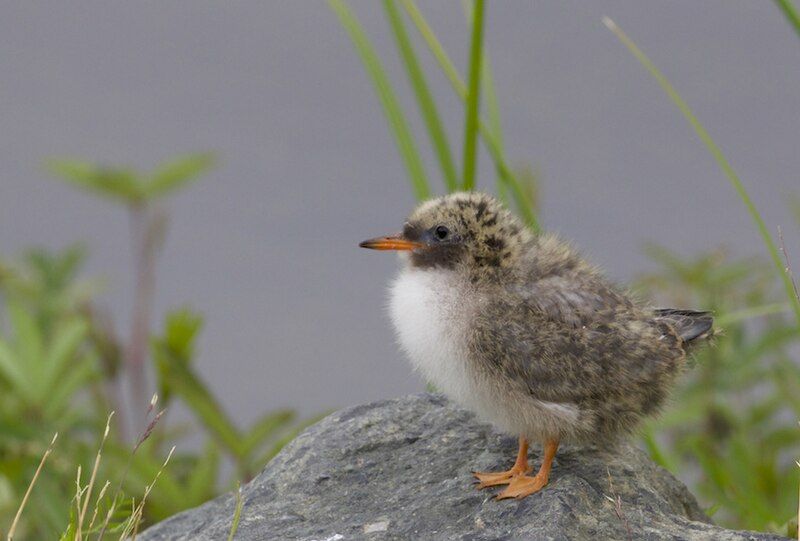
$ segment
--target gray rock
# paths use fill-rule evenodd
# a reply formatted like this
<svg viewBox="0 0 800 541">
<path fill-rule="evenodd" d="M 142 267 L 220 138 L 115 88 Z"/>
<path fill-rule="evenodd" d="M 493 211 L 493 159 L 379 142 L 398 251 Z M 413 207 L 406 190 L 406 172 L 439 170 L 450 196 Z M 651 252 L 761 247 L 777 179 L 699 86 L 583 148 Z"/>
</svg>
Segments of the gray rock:
<svg viewBox="0 0 800 541">
<path fill-rule="evenodd" d="M 292 441 L 243 491 L 244 506 L 236 539 L 240 541 L 273 540 L 331 541 L 360 539 L 377 540 L 449 540 L 476 541 L 530 539 L 577 540 L 635 539 L 708 540 L 783 539 L 769 534 L 726 530 L 712 525 L 683 484 L 649 460 L 642 451 L 626 444 L 612 453 L 568 447 L 559 450 L 548 486 L 541 492 L 521 500 L 495 501 L 492 490 L 475 490 L 470 470 L 504 470 L 514 462 L 516 439 L 501 435 L 438 395 L 417 395 L 348 408 L 331 415 Z M 138 538 L 144 541 L 227 539 L 234 513 L 234 499 L 229 494 L 155 525 Z M 538 451 L 533 451 L 530 459 L 538 461 Z"/>
</svg>

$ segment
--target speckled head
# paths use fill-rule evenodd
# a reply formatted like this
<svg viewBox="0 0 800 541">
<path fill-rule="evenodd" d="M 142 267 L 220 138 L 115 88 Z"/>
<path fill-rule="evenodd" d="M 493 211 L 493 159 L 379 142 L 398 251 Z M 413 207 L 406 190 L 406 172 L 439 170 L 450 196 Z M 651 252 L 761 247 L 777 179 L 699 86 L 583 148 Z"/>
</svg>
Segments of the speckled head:
<svg viewBox="0 0 800 541">
<path fill-rule="evenodd" d="M 363 242 L 359 246 L 376 249 L 406 250 L 409 254 L 409 265 L 419 268 L 441 268 L 466 271 L 473 273 L 484 271 L 489 272 L 511 267 L 516 264 L 525 247 L 533 240 L 533 234 L 519 220 L 495 199 L 487 194 L 471 192 L 458 192 L 424 202 L 413 212 L 404 226 L 402 234 L 392 237 L 383 237 Z"/>
</svg>

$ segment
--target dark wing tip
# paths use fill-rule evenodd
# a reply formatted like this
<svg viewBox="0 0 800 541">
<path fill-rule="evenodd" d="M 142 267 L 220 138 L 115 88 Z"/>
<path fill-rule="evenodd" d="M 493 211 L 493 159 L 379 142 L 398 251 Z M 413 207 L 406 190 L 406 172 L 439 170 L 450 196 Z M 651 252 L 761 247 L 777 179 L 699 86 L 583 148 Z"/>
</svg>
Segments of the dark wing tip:
<svg viewBox="0 0 800 541">
<path fill-rule="evenodd" d="M 710 335 L 713 324 L 713 318 L 711 312 L 707 311 L 702 311 L 671 309 L 655 309 L 656 319 L 668 322 L 675 330 L 678 335 L 685 344 L 699 338 L 704 338 Z"/>
</svg>

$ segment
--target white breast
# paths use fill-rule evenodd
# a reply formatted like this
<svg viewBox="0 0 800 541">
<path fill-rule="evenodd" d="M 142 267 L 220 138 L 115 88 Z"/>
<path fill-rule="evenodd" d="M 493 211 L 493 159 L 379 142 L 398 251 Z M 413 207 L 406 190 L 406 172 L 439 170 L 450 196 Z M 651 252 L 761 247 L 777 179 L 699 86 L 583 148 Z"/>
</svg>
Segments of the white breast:
<svg viewBox="0 0 800 541">
<path fill-rule="evenodd" d="M 470 296 L 467 285 L 458 282 L 455 276 L 443 270 L 426 270 L 405 268 L 390 287 L 390 314 L 401 346 L 415 368 L 430 382 L 452 399 L 509 433 L 526 435 L 538 441 L 551 437 L 567 437 L 578 421 L 578 410 L 575 404 L 550 402 L 534 399 L 529 393 L 502 379 L 489 379 L 479 374 L 474 364 L 470 362 L 466 348 L 468 327 L 472 311 L 480 309 L 476 299 Z"/>
<path fill-rule="evenodd" d="M 401 347 L 409 357 L 414 367 L 422 373 L 423 377 L 452 398 L 466 405 L 470 402 L 469 397 L 473 395 L 473 380 L 468 372 L 467 361 L 464 348 L 468 309 L 462 292 L 448 271 L 433 270 L 407 269 L 402 271 L 392 285 L 390 291 L 390 308 L 391 316 Z"/>
</svg>

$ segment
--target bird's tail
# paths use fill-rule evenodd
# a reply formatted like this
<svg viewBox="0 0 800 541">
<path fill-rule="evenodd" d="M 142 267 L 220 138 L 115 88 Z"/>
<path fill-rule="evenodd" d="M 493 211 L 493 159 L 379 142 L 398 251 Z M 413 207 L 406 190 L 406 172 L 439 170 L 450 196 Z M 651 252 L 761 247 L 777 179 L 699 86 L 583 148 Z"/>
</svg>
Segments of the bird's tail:
<svg viewBox="0 0 800 541">
<path fill-rule="evenodd" d="M 685 345 L 694 341 L 709 339 L 714 335 L 712 312 L 704 311 L 682 310 L 678 309 L 655 309 L 656 320 L 664 321 L 670 324 L 674 329 Z"/>
</svg>

